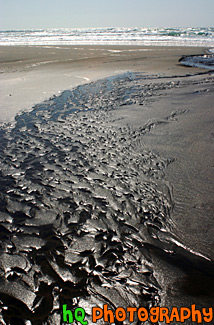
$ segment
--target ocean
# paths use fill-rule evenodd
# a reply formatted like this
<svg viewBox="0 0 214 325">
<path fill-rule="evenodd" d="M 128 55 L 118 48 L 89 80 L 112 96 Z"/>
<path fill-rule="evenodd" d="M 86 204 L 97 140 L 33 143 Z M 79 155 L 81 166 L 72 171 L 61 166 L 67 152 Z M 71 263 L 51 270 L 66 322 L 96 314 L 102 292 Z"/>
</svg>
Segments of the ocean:
<svg viewBox="0 0 214 325">
<path fill-rule="evenodd" d="M 50 29 L 28 30 L 12 30 L 0 31 L 0 45 L 72 45 L 76 44 L 103 45 L 152 45 L 159 46 L 157 45 L 166 46 L 197 46 L 214 47 L 214 28 L 83 28 L 79 29 L 75 28 L 62 28 L 60 29 Z"/>
</svg>

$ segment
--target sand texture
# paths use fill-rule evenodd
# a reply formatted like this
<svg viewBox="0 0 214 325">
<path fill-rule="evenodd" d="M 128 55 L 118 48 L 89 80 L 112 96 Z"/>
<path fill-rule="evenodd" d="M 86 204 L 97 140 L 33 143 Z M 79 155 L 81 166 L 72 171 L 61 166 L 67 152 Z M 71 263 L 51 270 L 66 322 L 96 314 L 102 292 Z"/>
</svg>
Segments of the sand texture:
<svg viewBox="0 0 214 325">
<path fill-rule="evenodd" d="M 214 140 L 213 127 L 214 73 L 180 66 L 175 58 L 182 49 L 159 49 L 159 61 L 154 51 L 147 64 L 141 52 L 135 52 L 142 58 L 138 60 L 130 54 L 130 61 L 118 63 L 114 57 L 105 64 L 112 69 L 102 72 L 112 76 L 67 90 L 36 105 L 32 109 L 18 114 L 12 124 L 4 124 L 1 129 L 0 160 L 0 180 L 1 192 L 0 218 L 1 260 L 0 264 L 1 280 L 0 284 L 1 324 L 62 324 L 62 305 L 67 304 L 71 310 L 82 306 L 86 311 L 86 318 L 91 325 L 91 308 L 107 303 L 112 310 L 121 307 L 183 306 L 195 304 L 199 308 L 212 306 L 214 295 L 213 213 L 214 201 L 213 176 Z M 103 56 L 93 70 L 101 73 Z M 116 66 L 123 71 L 117 74 Z M 182 50 L 189 55 L 190 49 Z M 97 324 L 105 324 L 101 319 Z M 167 51 L 170 61 L 165 57 Z M 140 324 L 135 318 L 134 324 Z"/>
<path fill-rule="evenodd" d="M 34 105 L 46 99 L 67 89 L 71 89 L 75 86 L 109 76 L 116 75 L 127 71 L 160 74 L 174 75 L 200 72 L 205 70 L 196 68 L 190 69 L 183 67 L 178 61 L 182 55 L 199 54 L 206 53 L 206 49 L 202 48 L 165 47 L 103 46 L 0 46 L 0 122 L 5 122 L 12 121 L 17 113 L 21 110 L 30 108 Z"/>
</svg>

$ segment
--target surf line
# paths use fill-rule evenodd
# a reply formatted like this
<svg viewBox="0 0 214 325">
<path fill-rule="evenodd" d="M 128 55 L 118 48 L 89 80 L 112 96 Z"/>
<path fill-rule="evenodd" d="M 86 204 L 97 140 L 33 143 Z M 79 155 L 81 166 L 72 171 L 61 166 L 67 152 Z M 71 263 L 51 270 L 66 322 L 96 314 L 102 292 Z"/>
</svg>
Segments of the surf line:
<svg viewBox="0 0 214 325">
<path fill-rule="evenodd" d="M 138 308 L 134 307 L 126 307 L 128 308 L 119 307 L 114 311 L 108 308 L 108 304 L 104 304 L 103 308 L 97 307 L 92 307 L 92 322 L 96 324 L 98 320 L 102 319 L 110 324 L 115 323 L 115 320 L 122 322 L 126 320 L 133 322 L 138 320 L 142 322 L 149 320 L 153 323 L 162 322 L 169 324 L 175 321 L 179 323 L 183 323 L 187 320 L 191 320 L 191 321 L 199 324 L 203 322 L 210 323 L 213 319 L 213 308 L 202 308 L 202 310 L 196 309 L 196 305 L 191 305 L 191 308 L 185 307 L 178 308 L 174 306 L 171 311 L 166 307 L 153 307 L 149 309 L 149 310 L 143 307 Z M 67 305 L 63 305 L 63 322 L 71 324 L 75 320 L 83 325 L 87 325 L 88 321 L 84 319 L 86 314 L 84 308 L 76 308 L 73 316 L 73 312 L 71 310 L 67 309 Z"/>
</svg>

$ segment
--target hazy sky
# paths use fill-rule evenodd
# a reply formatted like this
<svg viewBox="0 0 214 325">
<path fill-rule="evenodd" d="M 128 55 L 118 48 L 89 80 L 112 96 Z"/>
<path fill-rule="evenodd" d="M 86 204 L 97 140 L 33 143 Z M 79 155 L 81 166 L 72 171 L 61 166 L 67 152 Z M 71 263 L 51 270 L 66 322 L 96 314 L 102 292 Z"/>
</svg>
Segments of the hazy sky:
<svg viewBox="0 0 214 325">
<path fill-rule="evenodd" d="M 15 29 L 54 28 L 66 27 L 68 28 L 97 27 L 214 27 L 214 0 L 0 0 L 0 30 Z"/>
</svg>

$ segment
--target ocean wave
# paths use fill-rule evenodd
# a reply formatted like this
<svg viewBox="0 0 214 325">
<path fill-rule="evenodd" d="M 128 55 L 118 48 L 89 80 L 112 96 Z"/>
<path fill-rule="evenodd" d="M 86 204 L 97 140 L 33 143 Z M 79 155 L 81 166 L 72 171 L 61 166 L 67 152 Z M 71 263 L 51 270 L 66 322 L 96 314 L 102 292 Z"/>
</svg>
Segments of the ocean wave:
<svg viewBox="0 0 214 325">
<path fill-rule="evenodd" d="M 112 44 L 127 45 L 165 45 L 188 46 L 206 46 L 210 47 L 214 46 L 214 28 L 91 28 L 73 29 L 65 28 L 63 29 L 51 29 L 29 30 L 14 30 L 0 31 L 0 45 L 65 45 L 86 44 L 90 45 L 97 44 L 108 45 Z"/>
</svg>

